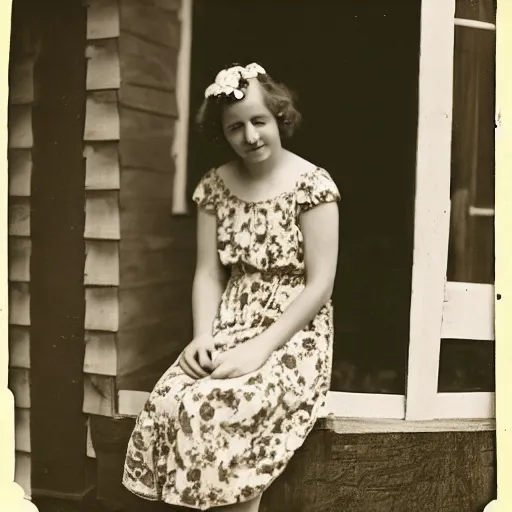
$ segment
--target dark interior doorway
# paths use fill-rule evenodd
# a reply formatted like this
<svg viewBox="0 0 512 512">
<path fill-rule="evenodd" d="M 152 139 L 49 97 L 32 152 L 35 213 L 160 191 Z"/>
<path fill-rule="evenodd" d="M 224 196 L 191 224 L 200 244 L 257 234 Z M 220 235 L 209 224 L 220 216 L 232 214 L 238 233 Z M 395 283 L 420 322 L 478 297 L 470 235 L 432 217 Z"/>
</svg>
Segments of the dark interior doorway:
<svg viewBox="0 0 512 512">
<path fill-rule="evenodd" d="M 329 171 L 343 193 L 340 208 L 340 255 L 334 300 L 336 337 L 332 390 L 404 394 L 408 342 L 413 236 L 413 209 L 416 149 L 419 49 L 420 1 L 387 0 L 305 1 L 264 0 L 239 2 L 234 0 L 194 0 L 191 84 L 191 116 L 195 114 L 202 100 L 204 91 L 222 67 L 233 62 L 245 64 L 255 61 L 263 65 L 274 78 L 284 82 L 298 94 L 298 104 L 304 119 L 302 129 L 286 147 Z M 189 149 L 188 197 L 204 172 L 216 163 L 191 122 Z"/>
</svg>

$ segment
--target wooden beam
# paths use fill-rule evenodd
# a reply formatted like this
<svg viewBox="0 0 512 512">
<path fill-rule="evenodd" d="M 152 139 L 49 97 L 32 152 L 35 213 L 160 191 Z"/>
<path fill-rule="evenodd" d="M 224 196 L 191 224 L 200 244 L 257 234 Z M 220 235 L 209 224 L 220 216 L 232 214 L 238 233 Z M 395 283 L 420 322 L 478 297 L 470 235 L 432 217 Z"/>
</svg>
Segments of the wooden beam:
<svg viewBox="0 0 512 512">
<path fill-rule="evenodd" d="M 351 434 L 390 433 L 415 433 L 428 432 L 432 433 L 441 432 L 464 432 L 493 431 L 497 428 L 495 419 L 463 419 L 441 420 L 410 421 L 391 419 L 362 419 L 358 418 L 354 419 L 339 417 L 328 417 L 319 421 L 314 429 L 325 429 L 341 435 Z"/>
<path fill-rule="evenodd" d="M 87 10 L 87 40 L 114 38 L 118 37 L 120 33 L 119 12 L 118 0 L 87 0 L 88 9 Z"/>
<path fill-rule="evenodd" d="M 17 237 L 11 236 L 9 239 L 9 246 L 8 250 L 9 254 L 9 258 L 8 262 L 9 268 L 9 281 L 14 282 L 30 282 L 30 260 L 32 245 L 30 238 L 26 237 Z"/>
<path fill-rule="evenodd" d="M 32 156 L 31 149 L 13 149 L 8 152 L 9 196 L 16 196 L 29 197 L 31 192 L 32 160 Z"/>
<path fill-rule="evenodd" d="M 29 11 L 42 39 L 34 72 L 38 106 L 33 111 L 34 151 L 32 157 L 35 171 L 32 176 L 31 205 L 36 214 L 32 220 L 31 291 L 30 371 L 31 383 L 31 410 L 32 488 L 40 494 L 80 495 L 90 484 L 86 464 L 86 427 L 82 410 L 83 391 L 84 329 L 85 303 L 83 282 L 85 259 L 84 225 L 85 221 L 85 202 L 84 198 L 85 164 L 83 153 L 86 106 L 86 28 L 87 10 L 83 3 L 66 0 L 53 0 L 51 6 L 37 0 L 29 0 Z"/>
<path fill-rule="evenodd" d="M 107 286 L 119 286 L 119 241 L 114 241 L 86 240 L 86 256 L 84 278 L 84 284 L 88 285 Z"/>
<path fill-rule="evenodd" d="M 28 327 L 10 326 L 9 329 L 9 367 L 18 368 L 30 369 L 30 332 Z"/>
<path fill-rule="evenodd" d="M 119 118 L 117 102 L 117 95 L 115 91 L 103 91 L 99 92 L 89 92 L 86 103 L 86 110 L 85 131 L 84 140 L 89 141 L 106 141 L 119 140 L 120 137 Z"/>
<path fill-rule="evenodd" d="M 192 36 L 193 0 L 182 0 L 180 40 L 178 62 L 176 93 L 179 106 L 179 118 L 176 126 L 172 149 L 172 153 L 176 168 L 174 175 L 173 198 L 172 202 L 174 214 L 188 214 L 187 180 L 188 149 L 190 116 L 190 82 L 192 51 Z"/>
<path fill-rule="evenodd" d="M 85 373 L 112 376 L 116 376 L 117 370 L 117 357 L 116 334 L 107 332 L 87 331 L 85 337 L 85 356 L 83 369 Z"/>
<path fill-rule="evenodd" d="M 453 16 L 456 0 L 429 0 L 422 3 L 421 12 L 421 22 L 419 104 L 414 235 L 410 329 L 406 394 L 407 398 L 406 419 L 415 420 L 427 419 L 437 393 L 444 284 L 446 277 L 450 212 L 450 180 L 454 35 Z M 428 321 L 424 320 L 428 311 Z"/>
<path fill-rule="evenodd" d="M 457 18 L 455 18 L 454 21 L 455 26 L 459 26 L 463 27 L 472 28 L 483 30 L 494 31 L 496 30 L 496 26 L 494 24 L 486 22 L 472 20 Z"/>
<path fill-rule="evenodd" d="M 91 143 L 86 145 L 84 151 L 84 155 L 86 159 L 86 181 L 85 186 L 86 190 L 116 190 L 120 188 L 119 154 L 118 153 L 118 141 L 114 142 L 105 142 Z"/>
<path fill-rule="evenodd" d="M 109 39 L 94 42 L 86 47 L 86 56 L 88 60 L 87 69 L 87 77 L 86 88 L 90 91 L 95 90 L 118 89 L 121 83 L 119 58 L 116 39 Z"/>
</svg>

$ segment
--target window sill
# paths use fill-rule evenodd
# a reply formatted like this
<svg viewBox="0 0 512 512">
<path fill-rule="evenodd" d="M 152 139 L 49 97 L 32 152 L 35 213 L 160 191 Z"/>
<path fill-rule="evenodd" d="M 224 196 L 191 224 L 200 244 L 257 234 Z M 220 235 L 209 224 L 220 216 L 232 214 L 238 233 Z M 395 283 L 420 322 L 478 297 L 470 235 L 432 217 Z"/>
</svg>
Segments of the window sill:
<svg viewBox="0 0 512 512">
<path fill-rule="evenodd" d="M 352 418 L 329 415 L 319 419 L 314 430 L 329 430 L 335 433 L 342 434 L 400 433 L 441 432 L 496 431 L 496 419 L 449 419 L 421 421 L 409 421 L 401 419 L 361 418 Z M 119 417 L 135 417 L 143 407 L 149 393 L 145 392 L 124 390 L 119 392 Z"/>
<path fill-rule="evenodd" d="M 449 419 L 421 421 L 412 421 L 396 419 L 350 418 L 344 418 L 333 416 L 329 416 L 320 419 L 315 428 L 317 430 L 329 430 L 338 434 L 363 434 L 386 433 L 414 433 L 437 432 L 461 432 L 496 431 L 496 423 L 495 419 Z"/>
</svg>

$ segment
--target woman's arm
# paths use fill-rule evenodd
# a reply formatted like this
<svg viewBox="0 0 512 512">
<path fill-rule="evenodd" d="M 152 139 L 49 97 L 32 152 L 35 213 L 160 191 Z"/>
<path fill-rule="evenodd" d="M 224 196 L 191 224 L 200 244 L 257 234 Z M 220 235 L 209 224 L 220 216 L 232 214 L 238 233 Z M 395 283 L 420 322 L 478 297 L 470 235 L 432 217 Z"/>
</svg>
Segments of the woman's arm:
<svg viewBox="0 0 512 512">
<path fill-rule="evenodd" d="M 211 352 L 214 347 L 212 335 L 212 326 L 224 288 L 225 278 L 224 272 L 218 257 L 216 238 L 216 217 L 198 208 L 197 221 L 197 258 L 192 293 L 193 325 L 193 339 L 183 351 L 180 357 L 179 364 L 186 374 L 194 379 L 205 378 L 212 369 Z"/>
<path fill-rule="evenodd" d="M 219 303 L 226 284 L 226 275 L 218 256 L 217 247 L 216 216 L 208 213 L 198 207 L 197 224 L 197 257 L 192 292 L 192 305 L 194 338 L 204 335 L 211 335 L 213 322 L 218 309 Z"/>
<path fill-rule="evenodd" d="M 303 290 L 276 321 L 265 331 L 259 337 L 271 352 L 282 346 L 295 334 L 306 326 L 331 297 L 335 279 L 338 255 L 339 221 L 338 205 L 334 202 L 320 204 L 301 215 L 301 228 L 303 233 L 306 274 L 306 284 Z"/>
</svg>

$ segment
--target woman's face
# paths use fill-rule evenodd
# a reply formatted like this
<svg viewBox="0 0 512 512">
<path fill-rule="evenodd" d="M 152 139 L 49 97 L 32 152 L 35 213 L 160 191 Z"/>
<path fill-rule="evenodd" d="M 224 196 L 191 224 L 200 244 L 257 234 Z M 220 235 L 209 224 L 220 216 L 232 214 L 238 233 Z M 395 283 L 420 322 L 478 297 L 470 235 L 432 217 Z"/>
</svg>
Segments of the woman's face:
<svg viewBox="0 0 512 512">
<path fill-rule="evenodd" d="M 248 163 L 259 163 L 265 161 L 281 149 L 281 141 L 277 121 L 267 107 L 265 103 L 263 90 L 257 80 L 251 79 L 244 98 L 231 105 L 225 107 L 223 112 L 222 123 L 224 134 L 228 143 L 238 156 Z"/>
</svg>

